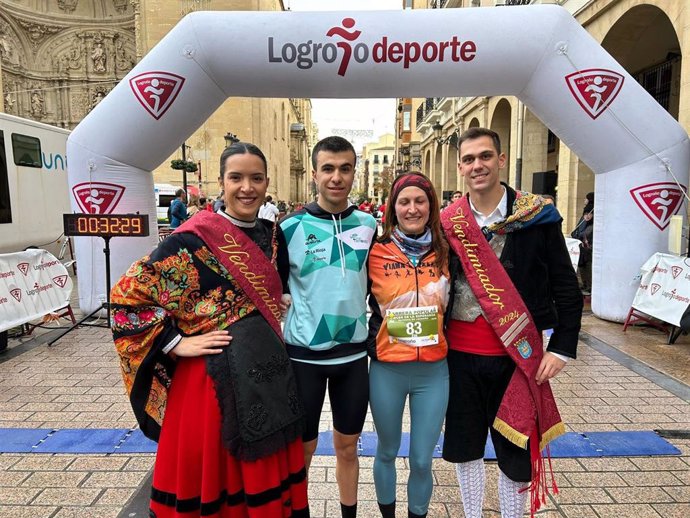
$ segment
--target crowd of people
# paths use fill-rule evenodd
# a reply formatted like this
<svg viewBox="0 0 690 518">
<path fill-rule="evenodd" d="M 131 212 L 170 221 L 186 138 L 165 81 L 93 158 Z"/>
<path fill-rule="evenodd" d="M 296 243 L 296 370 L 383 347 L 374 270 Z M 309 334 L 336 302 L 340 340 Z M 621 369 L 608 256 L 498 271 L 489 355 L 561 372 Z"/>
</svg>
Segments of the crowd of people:
<svg viewBox="0 0 690 518">
<path fill-rule="evenodd" d="M 409 404 L 410 434 L 407 517 L 426 517 L 433 492 L 432 457 L 441 432 L 444 438 L 443 458 L 455 465 L 465 517 L 481 518 L 485 481 L 483 458 L 487 434 L 491 434 L 499 465 L 498 487 L 502 518 L 521 518 L 531 494 L 530 512 L 534 515 L 550 489 L 542 449 L 564 430 L 549 383 L 575 355 L 583 301 L 561 231 L 561 217 L 553 205 L 540 196 L 514 190 L 498 178 L 506 159 L 496 132 L 474 127 L 459 136 L 458 168 L 468 192 L 455 192 L 443 211 L 431 181 L 419 172 L 397 176 L 383 207 L 353 205 L 349 199 L 355 175 L 356 153 L 349 141 L 333 136 L 317 142 L 311 157 L 317 200 L 285 211 L 266 194 L 269 184 L 267 158 L 254 144 L 238 142 L 225 149 L 220 158 L 221 199 L 192 216 L 172 214 L 179 222 L 175 231 L 147 256 L 134 263 L 112 290 L 112 330 L 126 388 L 142 432 L 159 442 L 149 512 L 157 518 L 198 516 L 264 518 L 309 516 L 307 477 L 318 443 L 325 396 L 329 395 L 336 478 L 342 518 L 357 517 L 360 469 L 357 445 L 370 406 L 378 439 L 372 474 L 381 517 L 396 517 L 396 457 L 401 443 L 404 407 Z M 541 332 L 554 330 L 545 349 Z"/>
</svg>

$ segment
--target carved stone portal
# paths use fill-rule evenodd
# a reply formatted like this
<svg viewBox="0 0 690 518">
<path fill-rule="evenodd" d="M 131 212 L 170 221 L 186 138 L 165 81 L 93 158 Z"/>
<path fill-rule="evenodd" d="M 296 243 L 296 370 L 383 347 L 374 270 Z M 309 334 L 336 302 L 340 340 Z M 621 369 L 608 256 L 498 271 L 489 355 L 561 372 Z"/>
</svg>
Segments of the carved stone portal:
<svg viewBox="0 0 690 518">
<path fill-rule="evenodd" d="M 79 0 L 57 0 L 58 6 L 59 8 L 67 13 L 72 13 L 76 8 L 78 4 Z"/>
</svg>

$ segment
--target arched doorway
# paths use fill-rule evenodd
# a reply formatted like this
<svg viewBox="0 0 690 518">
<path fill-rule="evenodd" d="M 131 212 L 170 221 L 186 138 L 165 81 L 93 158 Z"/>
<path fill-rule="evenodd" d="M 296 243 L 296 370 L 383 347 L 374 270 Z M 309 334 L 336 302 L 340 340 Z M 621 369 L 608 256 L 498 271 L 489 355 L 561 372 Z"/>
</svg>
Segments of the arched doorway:
<svg viewBox="0 0 690 518">
<path fill-rule="evenodd" d="M 510 177 L 510 160 L 511 152 L 510 148 L 511 136 L 511 106 L 508 100 L 504 98 L 497 103 L 491 118 L 490 128 L 498 134 L 501 142 L 501 150 L 506 156 L 506 166 L 500 172 L 500 177 L 501 181 L 508 182 Z"/>
<path fill-rule="evenodd" d="M 665 109 L 676 119 L 678 119 L 682 56 L 679 39 L 672 23 L 664 11 L 654 5 L 639 5 L 628 10 L 611 28 L 602 41 L 603 46 L 643 87 Z"/>
</svg>

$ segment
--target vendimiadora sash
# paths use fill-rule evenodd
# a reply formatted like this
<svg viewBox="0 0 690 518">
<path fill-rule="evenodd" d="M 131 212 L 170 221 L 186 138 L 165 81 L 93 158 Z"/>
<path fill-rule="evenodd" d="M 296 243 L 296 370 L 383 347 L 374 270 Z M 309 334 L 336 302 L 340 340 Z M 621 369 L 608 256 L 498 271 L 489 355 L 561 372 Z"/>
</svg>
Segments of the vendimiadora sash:
<svg viewBox="0 0 690 518">
<path fill-rule="evenodd" d="M 552 440 L 565 432 L 549 383 L 536 384 L 535 377 L 543 356 L 542 338 L 525 304 L 473 216 L 468 197 L 466 196 L 441 213 L 443 229 L 450 245 L 459 258 L 470 286 L 481 307 L 486 318 L 505 347 L 507 353 L 517 366 L 502 400 L 493 427 L 514 444 L 526 450 L 529 440 L 532 463 L 531 512 L 537 511 L 549 491 L 541 451 Z M 552 485 L 554 492 L 558 491 L 552 476 Z M 543 282 L 539 278 L 533 282 Z"/>
<path fill-rule="evenodd" d="M 243 232 L 223 216 L 205 211 L 201 211 L 177 230 L 181 232 L 189 232 L 195 234 L 206 243 L 210 250 L 230 273 L 273 329 L 282 341 L 283 337 L 280 323 L 281 313 L 279 303 L 282 293 L 282 283 L 274 265 L 276 252 L 275 246 L 271 262 L 256 244 Z"/>
</svg>

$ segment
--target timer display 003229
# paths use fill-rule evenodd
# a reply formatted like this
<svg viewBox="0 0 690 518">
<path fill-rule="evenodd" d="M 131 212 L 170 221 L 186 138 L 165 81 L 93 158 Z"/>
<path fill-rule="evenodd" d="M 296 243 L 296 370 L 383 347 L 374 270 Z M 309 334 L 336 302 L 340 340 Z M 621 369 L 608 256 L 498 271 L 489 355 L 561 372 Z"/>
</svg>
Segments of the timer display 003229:
<svg viewBox="0 0 690 518">
<path fill-rule="evenodd" d="M 149 235 L 149 228 L 148 215 L 136 214 L 63 214 L 64 232 L 66 236 L 86 236 L 109 237 L 143 237 Z"/>
</svg>

